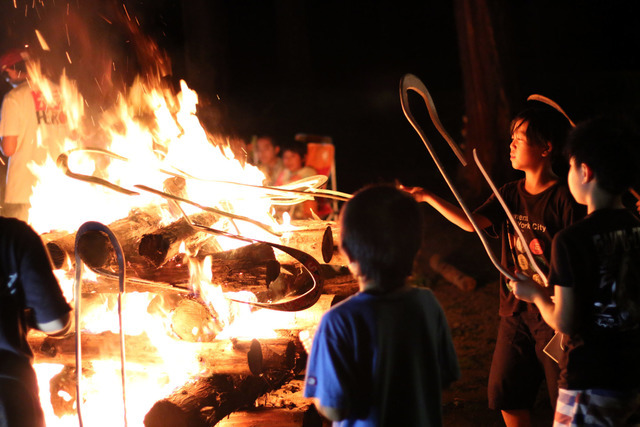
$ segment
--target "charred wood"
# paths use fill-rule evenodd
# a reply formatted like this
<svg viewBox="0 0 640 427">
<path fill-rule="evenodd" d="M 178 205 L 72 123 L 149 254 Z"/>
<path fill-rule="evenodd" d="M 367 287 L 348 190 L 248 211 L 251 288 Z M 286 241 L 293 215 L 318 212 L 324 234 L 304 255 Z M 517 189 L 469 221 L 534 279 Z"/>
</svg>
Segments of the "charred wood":
<svg viewBox="0 0 640 427">
<path fill-rule="evenodd" d="M 159 227 L 162 218 L 154 211 L 158 208 L 148 208 L 131 210 L 128 216 L 113 222 L 107 225 L 115 235 L 128 259 L 137 253 L 137 247 L 143 234 L 151 232 Z M 89 232 L 82 235 L 79 251 L 84 262 L 88 265 L 96 268 L 101 267 L 115 260 L 115 254 L 107 236 L 100 232 Z M 67 258 L 75 263 L 75 247 L 76 233 L 62 234 L 58 231 L 41 235 L 55 268 L 62 268 Z"/>
<path fill-rule="evenodd" d="M 148 427 L 175 427 L 179 426 L 196 427 L 213 426 L 229 414 L 239 409 L 253 405 L 256 399 L 268 392 L 278 389 L 292 379 L 295 375 L 291 370 L 282 372 L 272 372 L 258 376 L 236 376 L 218 375 L 199 380 L 186 384 L 167 398 L 156 403 L 145 416 L 144 425 Z"/>
<path fill-rule="evenodd" d="M 166 226 L 153 231 L 145 233 L 142 237 L 139 244 L 137 253 L 151 262 L 153 266 L 159 267 L 179 254 L 180 246 L 184 243 L 188 247 L 198 247 L 210 238 L 210 234 L 197 230 L 190 226 L 186 219 L 182 218 Z M 217 220 L 217 215 L 209 212 L 202 212 L 190 216 L 190 220 L 194 223 L 209 226 Z"/>
</svg>

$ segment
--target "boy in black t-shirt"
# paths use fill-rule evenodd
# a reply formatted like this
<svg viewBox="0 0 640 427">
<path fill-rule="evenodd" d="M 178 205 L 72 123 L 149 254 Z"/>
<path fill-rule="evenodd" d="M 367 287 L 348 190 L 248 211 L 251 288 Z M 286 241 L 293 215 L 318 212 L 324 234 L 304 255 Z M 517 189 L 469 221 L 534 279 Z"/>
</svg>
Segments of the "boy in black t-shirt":
<svg viewBox="0 0 640 427">
<path fill-rule="evenodd" d="M 561 152 L 560 148 L 570 124 L 559 112 L 545 108 L 531 108 L 521 112 L 511 122 L 510 160 L 513 168 L 525 172 L 525 178 L 505 184 L 499 191 L 516 220 L 526 240 L 521 242 L 498 201 L 493 195 L 473 213 L 475 223 L 483 229 L 492 228 L 500 232 L 502 239 L 502 265 L 513 271 L 521 271 L 542 285 L 543 281 L 535 271 L 524 254 L 524 245 L 528 245 L 542 271 L 548 269 L 551 240 L 556 233 L 579 218 L 582 210 L 572 198 L 567 187 L 552 169 L 552 165 Z M 542 351 L 555 332 L 544 321 L 535 305 L 516 300 L 505 278 L 500 278 L 500 323 L 490 373 L 488 389 L 489 407 L 501 410 L 506 426 L 530 425 L 530 416 L 542 379 L 546 380 L 551 403 L 557 400 L 558 365 Z M 405 188 L 419 201 L 427 202 L 449 220 L 466 231 L 475 231 L 462 209 L 421 188 Z"/>
<path fill-rule="evenodd" d="M 558 233 L 553 240 L 549 282 L 555 286 L 555 300 L 550 299 L 544 288 L 528 279 L 511 283 L 518 298 L 537 304 L 547 324 L 565 334 L 564 351 L 560 360 L 561 376 L 554 426 L 585 425 L 640 425 L 640 221 L 622 205 L 621 195 L 632 185 L 638 169 L 638 154 L 632 150 L 640 144 L 640 139 L 614 120 L 599 118 L 580 125 L 572 133 L 568 141 L 568 154 L 570 159 L 569 188 L 577 201 L 587 206 L 588 214 L 584 219 Z"/>
</svg>

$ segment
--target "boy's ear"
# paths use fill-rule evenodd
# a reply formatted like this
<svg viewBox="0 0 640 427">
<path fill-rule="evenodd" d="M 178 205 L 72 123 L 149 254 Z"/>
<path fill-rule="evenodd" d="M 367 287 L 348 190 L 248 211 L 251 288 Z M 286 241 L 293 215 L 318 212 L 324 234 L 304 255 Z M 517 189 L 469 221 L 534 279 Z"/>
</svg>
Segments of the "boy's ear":
<svg viewBox="0 0 640 427">
<path fill-rule="evenodd" d="M 553 146 L 551 142 L 547 141 L 545 144 L 545 147 L 542 152 L 542 156 L 545 157 L 549 156 L 553 150 Z"/>
<path fill-rule="evenodd" d="M 585 163 L 581 163 L 580 167 L 581 171 L 582 181 L 583 183 L 587 183 L 591 181 L 594 177 L 594 173 L 592 169 Z"/>
</svg>

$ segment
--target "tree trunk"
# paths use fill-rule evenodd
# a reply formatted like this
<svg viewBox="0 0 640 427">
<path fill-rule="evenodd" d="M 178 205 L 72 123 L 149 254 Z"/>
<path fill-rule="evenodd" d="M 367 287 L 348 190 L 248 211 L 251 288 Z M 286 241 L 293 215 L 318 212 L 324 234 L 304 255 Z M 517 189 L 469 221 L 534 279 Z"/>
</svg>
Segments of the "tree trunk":
<svg viewBox="0 0 640 427">
<path fill-rule="evenodd" d="M 485 167 L 495 181 L 502 182 L 510 169 L 508 162 L 509 125 L 511 117 L 511 101 L 507 90 L 511 75 L 502 43 L 506 40 L 502 16 L 508 5 L 504 4 L 504 0 L 455 0 L 456 21 L 460 50 L 460 56 L 464 86 L 466 117 L 467 121 L 465 138 L 468 146 L 466 152 L 467 160 L 473 164 L 472 149 L 477 148 L 479 157 Z M 463 168 L 466 184 L 471 196 L 476 196 L 488 186 L 476 167 Z"/>
</svg>

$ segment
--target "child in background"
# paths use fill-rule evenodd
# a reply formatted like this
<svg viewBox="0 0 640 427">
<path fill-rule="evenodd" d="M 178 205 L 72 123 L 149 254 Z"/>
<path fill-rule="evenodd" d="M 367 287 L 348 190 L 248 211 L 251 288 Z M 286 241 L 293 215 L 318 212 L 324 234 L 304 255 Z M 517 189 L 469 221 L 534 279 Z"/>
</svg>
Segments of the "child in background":
<svg viewBox="0 0 640 427">
<path fill-rule="evenodd" d="M 447 321 L 440 305 L 430 289 L 410 287 L 406 281 L 412 270 L 413 261 L 421 243 L 421 215 L 417 203 L 402 191 L 390 186 L 373 186 L 358 192 L 344 206 L 340 217 L 341 233 L 341 248 L 350 262 L 349 268 L 359 281 L 360 292 L 330 309 L 323 317 L 315 334 L 306 370 L 305 396 L 314 398 L 319 411 L 338 425 L 381 426 L 442 426 L 441 390 L 459 378 L 459 368 Z"/>
<path fill-rule="evenodd" d="M 307 149 L 306 144 L 295 141 L 284 146 L 282 150 L 282 159 L 284 168 L 276 180 L 276 185 L 282 185 L 305 178 L 316 175 L 316 171 L 311 167 L 305 165 L 306 161 Z"/>
<path fill-rule="evenodd" d="M 306 160 L 307 148 L 305 143 L 295 141 L 283 147 L 282 152 L 282 160 L 284 167 L 274 184 L 278 186 L 300 180 L 317 174 L 315 169 L 305 165 Z M 312 212 L 317 212 L 317 203 L 313 200 L 308 200 L 286 209 L 293 219 L 306 219 L 313 218 Z"/>
<path fill-rule="evenodd" d="M 555 300 L 551 299 L 544 288 L 522 275 L 520 281 L 511 282 L 516 297 L 535 304 L 548 324 L 566 335 L 564 340 L 565 348 L 560 360 L 561 371 L 554 426 L 596 425 L 619 426 L 640 425 L 640 221 L 622 203 L 621 195 L 635 182 L 638 166 L 638 154 L 633 151 L 640 143 L 640 139 L 612 119 L 598 118 L 580 125 L 572 132 L 568 141 L 567 153 L 570 159 L 569 188 L 577 201 L 587 206 L 588 215 L 582 220 L 560 232 L 553 239 L 551 266 L 549 281 L 555 288 Z"/>
<path fill-rule="evenodd" d="M 511 122 L 510 160 L 513 168 L 525 172 L 524 178 L 506 184 L 498 190 L 517 221 L 526 240 L 521 242 L 494 194 L 472 214 L 479 227 L 499 230 L 502 238 L 502 264 L 512 271 L 518 270 L 542 284 L 542 280 L 528 262 L 523 246 L 528 245 L 541 269 L 547 270 L 549 262 L 551 240 L 556 233 L 582 216 L 582 209 L 576 204 L 567 187 L 554 171 L 552 166 L 561 153 L 561 146 L 569 128 L 569 123 L 561 114 L 548 108 L 531 108 L 521 112 Z M 542 380 L 546 379 L 551 405 L 555 403 L 557 396 L 557 380 L 559 372 L 557 364 L 542 351 L 554 334 L 554 330 L 545 323 L 535 305 L 517 300 L 504 277 L 500 277 L 499 329 L 489 377 L 488 394 L 489 408 L 501 410 L 506 426 L 531 426 L 531 412 Z M 449 220 L 466 231 L 474 232 L 473 227 L 461 208 L 421 188 L 404 188 L 419 201 L 427 202 Z"/>
<path fill-rule="evenodd" d="M 275 185 L 276 180 L 279 176 L 284 168 L 282 160 L 279 156 L 280 151 L 280 147 L 271 136 L 264 135 L 257 138 L 256 143 L 257 148 L 256 149 L 258 160 L 258 168 L 264 173 L 265 177 L 264 185 L 270 186 Z"/>
</svg>

